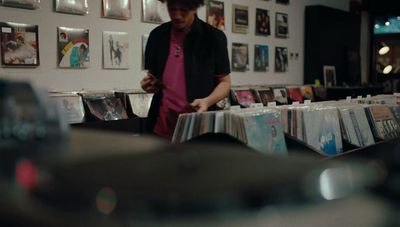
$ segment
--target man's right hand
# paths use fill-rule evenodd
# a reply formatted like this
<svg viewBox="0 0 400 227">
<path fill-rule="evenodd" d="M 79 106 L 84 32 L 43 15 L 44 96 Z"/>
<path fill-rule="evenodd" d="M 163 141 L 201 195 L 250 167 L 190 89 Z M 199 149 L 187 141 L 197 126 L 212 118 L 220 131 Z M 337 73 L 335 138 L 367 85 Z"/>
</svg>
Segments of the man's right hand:
<svg viewBox="0 0 400 227">
<path fill-rule="evenodd" d="M 151 73 L 147 73 L 147 75 L 142 79 L 140 83 L 143 90 L 149 93 L 156 93 L 161 89 L 162 85 L 161 81 L 156 78 Z"/>
</svg>

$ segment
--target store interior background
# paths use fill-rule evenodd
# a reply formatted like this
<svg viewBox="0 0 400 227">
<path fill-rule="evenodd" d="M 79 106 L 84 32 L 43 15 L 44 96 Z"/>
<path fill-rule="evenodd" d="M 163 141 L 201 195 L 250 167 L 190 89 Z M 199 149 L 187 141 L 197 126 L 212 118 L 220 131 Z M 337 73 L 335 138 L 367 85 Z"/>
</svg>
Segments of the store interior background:
<svg viewBox="0 0 400 227">
<path fill-rule="evenodd" d="M 0 77 L 6 78 L 28 80 L 37 85 L 47 88 L 51 91 L 109 90 L 114 89 L 140 89 L 139 83 L 145 74 L 141 67 L 142 63 L 142 35 L 151 33 L 149 32 L 159 24 L 141 23 L 141 0 L 132 0 L 132 18 L 126 21 L 122 20 L 109 19 L 101 17 L 101 1 L 89 1 L 89 14 L 83 16 L 58 13 L 53 10 L 53 1 L 41 1 L 41 8 L 37 10 L 30 10 L 0 6 L 0 21 L 34 24 L 39 25 L 39 44 L 40 66 L 35 68 L 10 68 L 0 67 Z M 345 11 L 349 11 L 350 0 L 293 0 L 287 5 L 278 4 L 274 1 L 252 1 L 224 0 L 225 6 L 225 34 L 227 35 L 229 55 L 231 54 L 232 42 L 249 43 L 249 64 L 250 70 L 245 72 L 231 72 L 233 85 L 286 84 L 292 84 L 299 85 L 304 83 L 304 56 L 305 6 L 310 5 L 322 5 Z M 90 49 L 90 67 L 85 69 L 62 69 L 57 66 L 57 26 L 89 29 Z M 130 43 L 130 68 L 126 70 L 118 70 L 102 69 L 102 31 L 120 31 L 129 33 Z M 232 4 L 249 5 L 249 28 L 247 34 L 240 34 L 232 33 Z M 368 49 L 368 15 L 364 12 L 362 16 L 361 40 L 360 49 L 362 82 L 366 83 L 368 79 L 369 62 Z M 255 36 L 255 8 L 269 9 L 271 24 L 271 35 L 267 37 Z M 269 72 L 254 72 L 253 67 L 254 44 L 265 44 L 269 46 Z M 287 47 L 289 52 L 289 70 L 283 74 L 274 72 L 275 46 Z M 275 38 L 275 12 L 288 13 L 289 38 Z M 205 19 L 205 6 L 198 10 L 198 15 L 201 19 Z M 290 53 L 299 54 L 298 58 L 290 57 Z"/>
</svg>

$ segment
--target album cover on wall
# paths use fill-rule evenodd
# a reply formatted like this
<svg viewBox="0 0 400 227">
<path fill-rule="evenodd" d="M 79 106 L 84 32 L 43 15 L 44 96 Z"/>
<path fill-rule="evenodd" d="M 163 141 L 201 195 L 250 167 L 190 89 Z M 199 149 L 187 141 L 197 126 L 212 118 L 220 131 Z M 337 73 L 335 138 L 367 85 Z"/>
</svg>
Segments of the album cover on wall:
<svg viewBox="0 0 400 227">
<path fill-rule="evenodd" d="M 39 66 L 39 52 L 38 29 L 38 25 L 33 25 L 17 23 L 7 22 L 0 22 L 1 34 L 1 53 L 2 65 L 7 66 L 13 67 L 26 66 Z"/>
<path fill-rule="evenodd" d="M 106 69 L 128 69 L 130 60 L 129 55 L 129 38 L 127 32 L 123 32 L 103 31 L 103 67 Z"/>
<path fill-rule="evenodd" d="M 59 67 L 66 68 L 87 68 L 89 65 L 89 29 L 76 28 L 58 27 L 58 59 Z"/>
<path fill-rule="evenodd" d="M 291 0 L 276 0 L 276 3 L 281 4 L 289 4 L 289 1 Z"/>
<path fill-rule="evenodd" d="M 256 9 L 256 17 L 255 30 L 256 28 L 255 34 L 258 35 L 262 36 L 266 36 L 270 35 L 270 18 L 268 10 L 257 8 Z"/>
<path fill-rule="evenodd" d="M 246 71 L 249 69 L 248 50 L 248 44 L 238 43 L 232 43 L 232 71 Z"/>
<path fill-rule="evenodd" d="M 269 55 L 268 46 L 266 45 L 255 45 L 254 48 L 254 71 L 260 72 L 264 72 L 268 71 L 269 65 Z"/>
<path fill-rule="evenodd" d="M 58 12 L 66 13 L 75 14 L 81 15 L 88 14 L 88 4 L 87 0 L 77 0 L 73 1 L 67 0 L 55 0 L 55 11 Z"/>
<path fill-rule="evenodd" d="M 276 37 L 283 38 L 287 38 L 288 36 L 288 14 L 282 13 L 277 12 L 276 15 Z"/>
<path fill-rule="evenodd" d="M 249 19 L 248 10 L 248 6 L 239 5 L 233 4 L 232 9 L 233 10 L 232 14 L 233 18 L 232 23 L 232 32 L 236 33 L 240 33 L 244 34 L 248 33 Z"/>
<path fill-rule="evenodd" d="M 275 72 L 287 72 L 288 70 L 288 55 L 287 57 L 288 51 L 286 47 L 276 47 L 275 50 Z"/>
<path fill-rule="evenodd" d="M 163 3 L 158 0 L 142 0 L 142 22 L 154 23 L 158 23 L 158 24 L 169 21 L 170 20 L 168 12 L 166 5 L 166 3 Z"/>
<path fill-rule="evenodd" d="M 131 1 L 129 0 L 104 0 L 102 1 L 103 5 L 102 16 L 106 18 L 118 19 L 123 20 L 127 20 L 131 18 Z"/>
<path fill-rule="evenodd" d="M 19 8 L 36 9 L 40 7 L 40 0 L 3 0 L 1 1 L 2 5 L 7 6 Z"/>
<path fill-rule="evenodd" d="M 336 73 L 335 66 L 324 65 L 323 67 L 324 83 L 325 87 L 331 87 L 336 86 Z"/>
<path fill-rule="evenodd" d="M 216 28 L 220 29 L 221 30 L 225 30 L 225 26 L 224 7 L 224 2 L 221 1 L 211 0 L 207 2 L 206 11 L 206 13 L 207 23 L 211 25 Z"/>
</svg>

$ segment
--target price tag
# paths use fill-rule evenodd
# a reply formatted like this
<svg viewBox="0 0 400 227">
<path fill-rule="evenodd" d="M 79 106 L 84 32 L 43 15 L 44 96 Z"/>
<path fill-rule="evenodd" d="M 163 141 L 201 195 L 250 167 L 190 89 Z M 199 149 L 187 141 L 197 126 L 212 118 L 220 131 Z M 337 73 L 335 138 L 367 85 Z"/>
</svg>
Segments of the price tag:
<svg viewBox="0 0 400 227">
<path fill-rule="evenodd" d="M 261 103 L 251 103 L 250 106 L 250 108 L 263 108 L 263 104 Z"/>
<path fill-rule="evenodd" d="M 240 110 L 241 109 L 240 105 L 232 105 L 230 108 L 230 110 Z"/>
<path fill-rule="evenodd" d="M 394 93 L 393 95 L 397 97 L 400 97 L 400 93 Z"/>
<path fill-rule="evenodd" d="M 300 105 L 300 102 L 299 101 L 295 101 L 291 104 L 294 105 Z"/>
<path fill-rule="evenodd" d="M 371 95 L 369 93 L 366 97 L 367 99 L 371 99 Z"/>
<path fill-rule="evenodd" d="M 308 105 L 311 104 L 311 100 L 304 100 L 304 104 Z"/>
<path fill-rule="evenodd" d="M 266 106 L 271 107 L 276 107 L 276 102 L 268 102 L 268 105 Z"/>
<path fill-rule="evenodd" d="M 357 96 L 357 99 L 360 100 L 362 99 L 362 96 Z"/>
<path fill-rule="evenodd" d="M 351 96 L 347 96 L 346 99 L 346 101 L 351 102 L 352 98 Z"/>
</svg>

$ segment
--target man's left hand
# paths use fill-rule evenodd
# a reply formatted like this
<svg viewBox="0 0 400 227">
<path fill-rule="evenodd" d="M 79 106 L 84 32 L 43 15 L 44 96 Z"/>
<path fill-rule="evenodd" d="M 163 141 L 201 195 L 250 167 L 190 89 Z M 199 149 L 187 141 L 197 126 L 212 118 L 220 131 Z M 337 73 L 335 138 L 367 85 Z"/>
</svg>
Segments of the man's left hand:
<svg viewBox="0 0 400 227">
<path fill-rule="evenodd" d="M 209 104 L 208 100 L 207 98 L 204 98 L 200 99 L 196 99 L 191 103 L 189 104 L 198 112 L 204 112 L 208 110 Z"/>
</svg>

